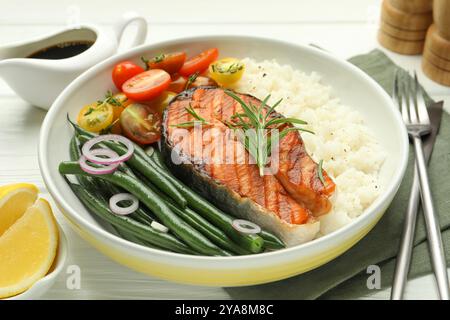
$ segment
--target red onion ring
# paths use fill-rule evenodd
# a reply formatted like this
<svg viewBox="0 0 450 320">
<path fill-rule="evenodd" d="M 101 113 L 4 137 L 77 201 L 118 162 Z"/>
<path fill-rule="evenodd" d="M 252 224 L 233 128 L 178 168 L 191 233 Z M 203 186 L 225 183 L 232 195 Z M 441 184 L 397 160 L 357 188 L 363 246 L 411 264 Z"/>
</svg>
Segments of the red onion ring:
<svg viewBox="0 0 450 320">
<path fill-rule="evenodd" d="M 107 165 L 108 166 L 99 167 L 95 167 L 88 164 L 87 161 L 88 160 L 83 154 L 79 159 L 79 164 L 82 170 L 90 174 L 100 175 L 103 174 L 108 174 L 113 172 L 118 168 L 119 164 L 119 163 Z M 119 157 L 117 153 L 109 149 L 96 149 L 91 151 L 91 154 L 95 156 L 102 156 L 100 155 L 111 157 L 109 158 L 114 158 Z M 100 158 L 103 159 L 105 158 Z"/>
<path fill-rule="evenodd" d="M 139 205 L 139 201 L 138 200 L 134 195 L 127 193 L 120 193 L 112 196 L 109 200 L 109 206 L 112 212 L 118 215 L 126 215 L 130 214 L 134 212 L 138 209 Z M 118 202 L 124 201 L 127 200 L 132 201 L 131 205 L 127 207 L 122 207 L 118 206 Z"/>
<path fill-rule="evenodd" d="M 91 139 L 84 144 L 82 148 L 82 153 L 87 159 L 93 163 L 107 165 L 112 164 L 116 164 L 121 163 L 130 159 L 134 151 L 134 147 L 132 142 L 128 139 L 120 135 L 112 134 L 106 135 L 100 135 Z M 96 156 L 93 152 L 92 148 L 95 144 L 100 143 L 105 141 L 111 141 L 120 142 L 124 144 L 128 149 L 126 153 L 121 156 L 116 155 L 115 157 L 111 157 L 107 159 Z"/>
<path fill-rule="evenodd" d="M 154 229 L 161 232 L 166 233 L 170 230 L 165 226 L 155 221 L 152 221 L 151 226 Z"/>
<path fill-rule="evenodd" d="M 261 232 L 261 227 L 250 221 L 242 219 L 234 219 L 232 223 L 233 228 L 238 231 L 242 233 L 251 234 L 257 234 Z"/>
</svg>

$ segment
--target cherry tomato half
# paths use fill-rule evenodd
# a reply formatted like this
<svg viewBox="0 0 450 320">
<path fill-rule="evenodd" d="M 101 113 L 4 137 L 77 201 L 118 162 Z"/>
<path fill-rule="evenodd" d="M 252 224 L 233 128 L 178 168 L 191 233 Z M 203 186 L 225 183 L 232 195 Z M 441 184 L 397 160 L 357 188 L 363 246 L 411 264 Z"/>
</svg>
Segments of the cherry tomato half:
<svg viewBox="0 0 450 320">
<path fill-rule="evenodd" d="M 217 86 L 217 82 L 212 79 L 212 78 L 204 76 L 199 76 L 197 77 L 196 77 L 194 81 L 193 81 L 188 85 L 188 89 L 191 88 L 203 86 Z"/>
<path fill-rule="evenodd" d="M 186 52 L 175 52 L 173 53 L 165 54 L 161 54 L 148 61 L 147 64 L 150 69 L 161 69 L 171 74 L 178 72 L 183 65 L 186 59 Z"/>
<path fill-rule="evenodd" d="M 165 91 L 157 98 L 145 104 L 148 106 L 159 113 L 161 115 L 162 115 L 165 109 L 176 95 L 177 95 L 177 93 L 169 91 Z"/>
<path fill-rule="evenodd" d="M 124 82 L 136 75 L 145 71 L 143 68 L 129 61 L 123 61 L 123 62 L 116 64 L 112 72 L 112 79 L 114 83 L 119 90 L 122 90 L 122 86 Z"/>
<path fill-rule="evenodd" d="M 223 86 L 226 86 L 234 84 L 242 78 L 245 69 L 245 65 L 239 60 L 235 58 L 225 58 L 214 62 L 210 64 L 209 69 L 209 73 L 210 77 Z"/>
<path fill-rule="evenodd" d="M 212 48 L 200 53 L 200 54 L 189 59 L 185 62 L 179 71 L 180 74 L 184 76 L 189 76 L 197 72 L 201 73 L 207 69 L 210 63 L 214 62 L 218 58 L 219 52 L 217 48 Z"/>
<path fill-rule="evenodd" d="M 79 126 L 88 131 L 92 132 L 97 133 L 106 128 L 112 123 L 114 115 L 113 109 L 111 105 L 106 103 L 98 103 L 97 102 L 84 106 L 80 111 L 77 118 L 77 122 Z"/>
<path fill-rule="evenodd" d="M 121 114 L 129 104 L 133 103 L 132 99 L 128 99 L 126 95 L 122 92 L 117 92 L 119 93 L 114 94 L 111 98 L 107 100 L 107 102 L 112 108 L 114 113 L 112 125 L 111 123 L 110 127 L 105 128 L 110 130 L 110 132 L 114 134 L 121 134 L 122 131 L 121 128 L 119 119 Z"/>
<path fill-rule="evenodd" d="M 114 121 L 119 118 L 120 115 L 127 106 L 133 102 L 132 100 L 128 99 L 126 95 L 122 92 L 118 92 L 110 97 L 109 99 L 107 96 L 106 101 L 107 103 L 112 106 L 114 113 Z"/>
<path fill-rule="evenodd" d="M 185 90 L 187 82 L 187 78 L 179 75 L 178 74 L 173 76 L 172 75 L 172 80 L 168 88 L 168 91 L 173 91 L 171 92 L 179 93 Z"/>
<path fill-rule="evenodd" d="M 166 71 L 159 69 L 153 69 L 141 73 L 133 77 L 125 82 L 122 87 L 123 91 L 127 97 L 133 100 L 138 101 L 143 101 L 150 100 L 156 97 L 160 94 L 167 89 L 171 81 L 171 77 Z"/>
<path fill-rule="evenodd" d="M 173 91 L 171 92 L 179 93 L 187 89 L 195 87 L 204 86 L 217 86 L 217 83 L 212 79 L 208 77 L 204 76 L 197 76 L 194 80 L 188 80 L 189 78 L 178 75 L 177 75 L 173 77 L 173 79 L 168 88 L 168 91 Z"/>
<path fill-rule="evenodd" d="M 162 122 L 161 117 L 157 111 L 146 105 L 138 103 L 132 103 L 123 111 L 120 117 L 120 125 L 125 136 L 134 141 L 141 144 L 150 144 L 159 140 L 161 135 L 161 126 Z"/>
</svg>

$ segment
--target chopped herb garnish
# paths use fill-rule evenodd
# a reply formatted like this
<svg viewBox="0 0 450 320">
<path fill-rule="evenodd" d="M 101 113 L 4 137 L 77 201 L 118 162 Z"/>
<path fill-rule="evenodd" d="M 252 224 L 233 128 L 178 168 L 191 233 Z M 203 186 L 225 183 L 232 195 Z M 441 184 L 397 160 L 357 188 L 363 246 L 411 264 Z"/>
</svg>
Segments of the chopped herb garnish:
<svg viewBox="0 0 450 320">
<path fill-rule="evenodd" d="M 185 108 L 185 110 L 196 119 L 194 121 L 190 121 L 174 125 L 171 126 L 176 127 L 180 127 L 184 128 L 189 127 L 194 127 L 194 126 L 199 124 L 204 125 L 209 125 L 209 122 L 198 114 L 192 106 L 191 104 L 188 105 L 190 106 Z"/>
<path fill-rule="evenodd" d="M 143 56 L 141 56 L 140 59 L 144 64 L 145 66 L 145 70 L 149 70 L 150 69 L 149 64 L 149 60 Z"/>
<path fill-rule="evenodd" d="M 230 64 L 224 63 L 220 63 L 212 64 L 211 67 L 213 72 L 223 73 L 227 73 L 232 74 L 237 72 L 243 69 L 244 67 L 244 65 L 240 62 L 234 62 Z"/>
<path fill-rule="evenodd" d="M 121 101 L 115 98 L 113 93 L 109 90 L 108 90 L 105 95 L 105 96 L 104 100 L 98 100 L 97 102 L 97 106 L 106 105 L 104 104 L 109 104 L 114 106 L 123 107 L 123 105 Z"/>
<path fill-rule="evenodd" d="M 105 100 L 107 104 L 108 103 L 115 106 L 122 106 L 122 103 L 114 97 L 113 93 L 109 90 L 108 90 L 105 96 Z"/>
<path fill-rule="evenodd" d="M 155 63 L 162 62 L 165 58 L 165 54 L 162 53 L 158 55 L 153 58 L 153 60 Z"/>
<path fill-rule="evenodd" d="M 194 126 L 199 125 L 203 123 L 200 121 L 189 121 L 187 122 L 186 122 L 174 125 L 170 125 L 173 127 L 183 128 L 187 128 L 196 127 Z"/>
<path fill-rule="evenodd" d="M 88 116 L 90 114 L 94 111 L 94 108 L 90 107 L 84 114 L 84 116 Z"/>
<path fill-rule="evenodd" d="M 187 81 L 185 86 L 185 90 L 187 90 L 190 86 L 193 82 L 194 83 L 198 76 L 199 76 L 199 72 L 195 72 L 194 74 L 190 75 Z"/>
<path fill-rule="evenodd" d="M 270 98 L 270 94 L 261 102 L 260 106 L 245 103 L 241 98 L 228 89 L 224 92 L 239 103 L 245 113 L 236 113 L 232 116 L 234 124 L 226 123 L 230 128 L 239 130 L 241 141 L 247 150 L 255 160 L 259 168 L 260 175 L 263 176 L 265 167 L 271 154 L 272 145 L 282 139 L 291 131 L 303 131 L 313 133 L 312 131 L 293 126 L 283 129 L 279 135 L 272 136 L 272 129 L 278 129 L 287 124 L 293 125 L 294 124 L 303 125 L 308 124 L 304 121 L 293 118 L 285 118 L 275 114 L 275 108 L 281 103 L 282 99 L 278 100 L 273 106 L 268 107 L 267 103 Z M 245 134 L 241 129 L 252 130 Z"/>
<path fill-rule="evenodd" d="M 320 160 L 318 164 L 317 174 L 319 179 L 325 187 L 325 181 L 323 175 L 323 170 L 322 168 L 323 164 L 323 160 Z"/>
</svg>

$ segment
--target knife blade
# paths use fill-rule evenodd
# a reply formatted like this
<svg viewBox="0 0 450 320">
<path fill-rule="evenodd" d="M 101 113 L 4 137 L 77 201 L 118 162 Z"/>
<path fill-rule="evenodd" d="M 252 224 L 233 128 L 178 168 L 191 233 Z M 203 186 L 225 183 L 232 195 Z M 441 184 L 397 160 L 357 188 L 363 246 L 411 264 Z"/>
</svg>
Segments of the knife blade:
<svg viewBox="0 0 450 320">
<path fill-rule="evenodd" d="M 400 300 L 403 298 L 405 285 L 406 284 L 409 271 L 417 218 L 420 196 L 420 184 L 416 166 L 415 166 L 412 186 L 403 229 L 401 238 L 399 251 L 397 257 L 391 294 L 391 300 Z M 432 152 L 440 126 L 443 109 L 443 100 L 432 104 L 428 106 L 428 111 L 431 124 L 431 133 L 423 139 L 423 147 L 426 160 L 428 162 L 431 156 Z"/>
</svg>

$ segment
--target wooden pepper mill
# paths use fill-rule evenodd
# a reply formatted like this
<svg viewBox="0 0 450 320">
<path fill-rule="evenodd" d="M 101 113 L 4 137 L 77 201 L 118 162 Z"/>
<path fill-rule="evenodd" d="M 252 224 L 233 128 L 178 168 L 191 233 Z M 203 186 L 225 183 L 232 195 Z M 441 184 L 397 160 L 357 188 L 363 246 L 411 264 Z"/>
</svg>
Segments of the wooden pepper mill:
<svg viewBox="0 0 450 320">
<path fill-rule="evenodd" d="M 422 62 L 422 68 L 424 72 L 428 77 L 437 82 L 450 87 L 450 0 L 434 0 L 433 7 L 434 24 L 430 26 L 427 33 Z"/>
<path fill-rule="evenodd" d="M 390 50 L 399 53 L 413 55 L 422 53 L 424 46 L 427 30 L 433 20 L 432 11 L 432 0 L 383 0 L 380 29 L 378 35 L 378 39 L 381 45 Z"/>
</svg>

